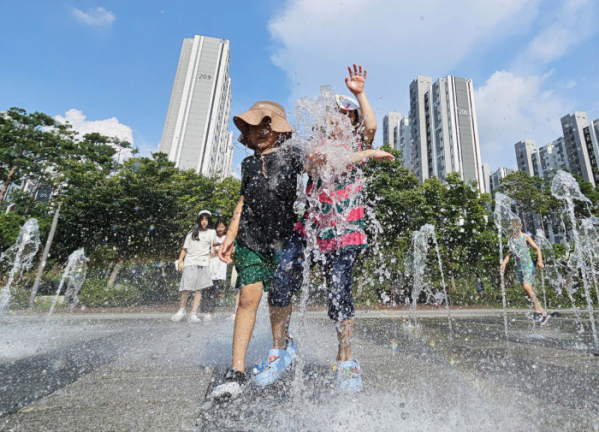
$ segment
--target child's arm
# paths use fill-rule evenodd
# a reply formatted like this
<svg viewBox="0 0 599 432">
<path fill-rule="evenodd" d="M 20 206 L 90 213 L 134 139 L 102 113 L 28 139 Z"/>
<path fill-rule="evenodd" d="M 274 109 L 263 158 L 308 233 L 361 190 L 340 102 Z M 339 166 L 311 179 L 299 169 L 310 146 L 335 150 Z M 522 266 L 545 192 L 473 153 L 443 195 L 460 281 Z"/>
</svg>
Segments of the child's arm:
<svg viewBox="0 0 599 432">
<path fill-rule="evenodd" d="M 186 255 L 186 250 L 187 249 L 183 248 L 180 253 L 178 261 L 178 270 L 181 271 L 183 270 L 183 262 L 184 258 Z"/>
<path fill-rule="evenodd" d="M 244 202 L 244 198 L 242 194 L 235 209 L 234 214 L 225 238 L 219 251 L 218 250 L 218 255 L 221 260 L 222 261 L 228 264 L 232 263 L 232 258 L 231 258 L 234 248 L 234 242 L 237 236 Z"/>
<path fill-rule="evenodd" d="M 365 162 L 371 158 L 375 160 L 382 160 L 386 159 L 390 162 L 394 161 L 394 156 L 387 152 L 380 150 L 366 150 L 364 151 L 357 152 L 348 155 L 349 160 L 348 164 L 355 164 L 361 162 Z M 316 150 L 314 153 L 308 155 L 308 160 L 304 167 L 305 172 L 312 175 L 319 169 L 326 165 L 327 157 Z"/>
<path fill-rule="evenodd" d="M 374 113 L 366 96 L 364 89 L 367 73 L 366 69 L 362 70 L 362 65 L 357 66 L 353 64 L 354 71 L 348 66 L 349 74 L 351 76 L 345 78 L 345 81 L 348 88 L 354 95 L 359 103 L 363 118 L 364 118 L 364 138 L 365 144 L 369 144 L 373 141 L 377 128 L 377 124 Z"/>
<path fill-rule="evenodd" d="M 352 163 L 364 162 L 370 158 L 378 161 L 386 159 L 390 162 L 393 162 L 394 156 L 387 152 L 380 150 L 364 150 L 366 151 L 355 152 L 350 158 Z"/>
<path fill-rule="evenodd" d="M 511 254 L 511 252 L 508 252 L 505 257 L 501 266 L 501 272 L 504 273 L 507 265 L 509 261 Z"/>
<path fill-rule="evenodd" d="M 526 240 L 535 251 L 537 255 L 537 266 L 542 269 L 544 268 L 544 264 L 543 262 L 541 249 L 536 244 L 528 234 L 525 235 L 526 239 Z"/>
</svg>

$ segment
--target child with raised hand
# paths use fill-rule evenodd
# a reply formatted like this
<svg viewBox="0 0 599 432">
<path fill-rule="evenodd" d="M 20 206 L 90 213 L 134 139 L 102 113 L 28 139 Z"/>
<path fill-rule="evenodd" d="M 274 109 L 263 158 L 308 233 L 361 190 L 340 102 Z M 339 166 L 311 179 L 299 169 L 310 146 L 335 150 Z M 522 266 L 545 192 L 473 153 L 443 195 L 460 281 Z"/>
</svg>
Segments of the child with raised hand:
<svg viewBox="0 0 599 432">
<path fill-rule="evenodd" d="M 246 112 L 234 117 L 234 122 L 241 132 L 239 141 L 255 153 L 242 161 L 241 171 L 242 175 L 240 197 L 225 238 L 218 252 L 220 259 L 227 264 L 233 262 L 232 254 L 235 249 L 235 265 L 241 285 L 239 303 L 236 313 L 233 338 L 232 365 L 210 396 L 220 400 L 234 399 L 240 395 L 246 385 L 245 364 L 247 350 L 256 320 L 256 313 L 264 291 L 268 291 L 274 272 L 278 265 L 281 254 L 285 253 L 286 240 L 291 236 L 296 219 L 293 208 L 297 197 L 298 175 L 303 172 L 303 164 L 299 152 L 292 148 L 280 147 L 291 136 L 292 126 L 287 122 L 285 110 L 280 104 L 270 101 L 261 101 L 256 103 Z"/>
<path fill-rule="evenodd" d="M 526 294 L 532 301 L 535 313 L 534 317 L 543 327 L 551 317 L 542 307 L 535 294 L 532 287 L 534 280 L 534 265 L 529 250 L 529 245 L 534 249 L 537 255 L 537 266 L 542 269 L 544 268 L 541 250 L 528 234 L 525 234 L 521 232 L 522 224 L 519 219 L 513 219 L 510 224 L 510 228 L 507 233 L 511 236 L 508 240 L 510 250 L 505 257 L 501 267 L 501 272 L 504 272 L 509 261 L 511 255 L 514 255 L 517 275 L 520 282 Z"/>
<path fill-rule="evenodd" d="M 347 165 L 335 176 L 333 185 L 329 184 L 324 187 L 318 171 L 326 166 L 327 161 L 315 154 L 310 155 L 310 161 L 306 168 L 310 175 L 306 192 L 308 196 L 318 197 L 318 204 L 309 203 L 303 223 L 296 227 L 296 231 L 305 235 L 304 225 L 309 225 L 312 232 L 316 233 L 316 242 L 324 257 L 325 278 L 329 295 L 328 317 L 336 323 L 339 346 L 337 356 L 337 386 L 341 391 L 352 392 L 362 391 L 363 386 L 359 362 L 353 356 L 351 345 L 354 325 L 353 282 L 353 270 L 358 250 L 368 246 L 364 227 L 364 209 L 362 205 L 361 181 L 356 164 L 371 159 L 393 161 L 393 155 L 383 151 L 370 149 L 378 126 L 364 90 L 367 72 L 354 64 L 345 80 L 347 87 L 358 100 L 345 96 L 336 95 L 337 111 L 350 117 L 354 138 L 360 142 L 359 152 L 354 152 L 344 143 L 339 143 L 339 152 L 347 152 Z M 273 349 L 289 350 L 288 328 L 292 311 L 291 298 L 300 285 L 296 283 L 283 283 L 292 279 L 288 274 L 295 269 L 296 277 L 301 278 L 302 249 L 296 248 L 288 250 L 275 274 L 269 300 L 271 308 L 271 322 L 273 329 Z M 281 365 L 270 366 L 272 362 L 256 377 L 256 384 L 267 385 L 277 380 L 285 372 Z M 345 220 L 330 224 L 334 207 Z M 294 343 L 291 350 L 298 351 Z"/>
</svg>

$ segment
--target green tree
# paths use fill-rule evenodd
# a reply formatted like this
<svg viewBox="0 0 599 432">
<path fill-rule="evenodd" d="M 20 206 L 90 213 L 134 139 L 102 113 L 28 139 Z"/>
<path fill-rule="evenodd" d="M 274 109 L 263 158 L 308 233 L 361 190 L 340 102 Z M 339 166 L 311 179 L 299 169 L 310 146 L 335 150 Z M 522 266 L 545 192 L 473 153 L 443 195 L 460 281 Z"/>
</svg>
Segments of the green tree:
<svg viewBox="0 0 599 432">
<path fill-rule="evenodd" d="M 112 261 L 114 265 L 109 284 L 113 283 L 120 268 L 126 262 L 142 262 L 175 259 L 185 234 L 192 228 L 199 210 L 205 208 L 229 218 L 232 214 L 239 192 L 239 182 L 231 178 L 219 183 L 214 179 L 204 177 L 192 171 L 179 171 L 164 153 L 154 153 L 152 157 L 130 158 L 114 175 L 106 176 L 99 172 L 78 172 L 71 181 L 83 187 L 71 188 L 65 193 L 62 214 L 63 223 L 58 240 L 66 253 L 83 246 L 91 257 L 100 262 Z"/>
</svg>

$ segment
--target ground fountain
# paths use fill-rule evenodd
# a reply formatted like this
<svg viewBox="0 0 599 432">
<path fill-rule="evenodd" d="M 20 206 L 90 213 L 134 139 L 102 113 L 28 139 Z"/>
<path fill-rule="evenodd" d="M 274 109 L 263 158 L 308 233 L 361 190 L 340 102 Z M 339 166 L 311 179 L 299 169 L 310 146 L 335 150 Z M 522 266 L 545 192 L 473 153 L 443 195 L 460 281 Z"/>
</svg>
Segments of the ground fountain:
<svg viewBox="0 0 599 432">
<path fill-rule="evenodd" d="M 21 228 L 15 244 L 0 255 L 0 261 L 4 261 L 8 262 L 11 268 L 6 285 L 2 289 L 0 293 L 0 314 L 3 314 L 9 304 L 11 296 L 11 288 L 13 284 L 19 277 L 22 273 L 31 267 L 33 260 L 38 251 L 40 244 L 40 234 L 37 220 L 32 218 L 28 220 Z"/>
<path fill-rule="evenodd" d="M 590 203 L 590 200 L 584 196 L 580 190 L 578 183 L 571 174 L 565 172 L 560 170 L 556 174 L 552 182 L 551 191 L 554 196 L 563 201 L 566 205 L 566 210 L 570 220 L 570 231 L 574 245 L 574 249 L 571 253 L 568 262 L 568 266 L 571 270 L 576 272 L 580 271 L 585 296 L 587 303 L 587 309 L 595 346 L 599 349 L 599 342 L 594 317 L 593 305 L 589 286 L 590 284 L 587 265 L 585 263 L 587 259 L 586 257 L 590 251 L 586 251 L 584 247 L 585 243 L 581 240 L 579 232 L 579 225 L 575 215 L 575 200 L 581 202 Z"/>
<path fill-rule="evenodd" d="M 421 293 L 425 286 L 424 281 L 424 277 L 427 264 L 427 259 L 429 248 L 429 241 L 432 241 L 435 247 L 444 296 L 448 319 L 450 338 L 452 333 L 452 327 L 449 303 L 442 264 L 440 252 L 433 225 L 429 224 L 425 224 L 420 230 L 412 232 L 412 243 L 409 255 L 406 264 L 406 268 L 409 274 L 413 279 L 413 287 L 411 295 L 410 308 L 410 313 L 413 325 L 417 328 L 418 324 L 416 314 L 417 303 Z"/>
<path fill-rule="evenodd" d="M 501 193 L 497 193 L 495 196 L 495 202 L 494 219 L 498 232 L 499 254 L 499 266 L 501 270 L 504 257 L 503 252 L 503 246 L 502 233 L 506 232 L 509 228 L 511 220 L 517 219 L 519 220 L 518 216 L 511 210 L 511 206 L 512 202 L 511 198 Z M 504 272 L 500 270 L 500 282 L 502 298 L 503 314 L 504 328 L 505 336 L 508 337 L 508 329 L 507 306 L 505 287 Z"/>
<path fill-rule="evenodd" d="M 66 303 L 69 303 L 72 311 L 73 307 L 78 303 L 78 294 L 85 280 L 87 264 L 87 259 L 82 247 L 74 252 L 69 256 L 67 265 L 64 271 L 57 290 L 48 313 L 49 318 L 52 314 L 56 305 L 63 287 L 66 281 L 67 286 L 65 294 Z"/>
<path fill-rule="evenodd" d="M 542 230 L 537 230 L 537 234 L 534 239 L 538 246 L 541 248 L 545 264 L 545 268 L 541 270 L 541 281 L 543 293 L 545 310 L 547 309 L 546 298 L 545 279 L 547 279 L 557 294 L 561 296 L 564 289 L 568 297 L 579 327 L 579 332 L 584 334 L 584 328 L 581 315 L 573 296 L 574 294 L 571 284 L 567 284 L 559 270 L 564 267 L 563 262 L 555 256 L 555 252 L 551 243 L 544 235 Z"/>
</svg>

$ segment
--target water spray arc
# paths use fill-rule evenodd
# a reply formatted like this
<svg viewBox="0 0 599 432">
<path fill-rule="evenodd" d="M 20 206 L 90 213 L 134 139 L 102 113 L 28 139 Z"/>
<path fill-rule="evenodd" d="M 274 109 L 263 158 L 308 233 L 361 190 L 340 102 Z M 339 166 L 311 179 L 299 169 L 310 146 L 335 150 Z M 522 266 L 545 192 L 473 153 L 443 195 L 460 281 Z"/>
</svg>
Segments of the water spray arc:
<svg viewBox="0 0 599 432">
<path fill-rule="evenodd" d="M 578 226 L 574 210 L 575 207 L 574 200 L 590 203 L 590 201 L 581 193 L 578 183 L 571 174 L 559 170 L 552 181 L 551 190 L 553 196 L 563 201 L 566 205 L 566 210 L 570 219 L 572 239 L 574 243 L 574 250 L 570 255 L 568 262 L 568 267 L 574 271 L 580 270 L 587 304 L 587 309 L 595 346 L 599 348 L 599 341 L 596 327 L 594 319 L 593 305 L 591 296 L 587 271 L 587 267 L 585 264 L 585 254 L 584 245 L 580 237 Z"/>
<path fill-rule="evenodd" d="M 4 313 L 10 301 L 12 284 L 22 273 L 31 267 L 34 258 L 38 251 L 41 242 L 39 230 L 38 221 L 32 218 L 28 220 L 21 228 L 15 244 L 5 251 L 0 257 L 0 261 L 6 260 L 12 263 L 7 283 L 2 289 L 0 293 L 0 315 Z"/>
<path fill-rule="evenodd" d="M 444 295 L 446 308 L 448 316 L 448 322 L 451 339 L 452 330 L 451 316 L 447 291 L 439 248 L 435 233 L 435 227 L 430 224 L 425 224 L 420 230 L 412 232 L 412 242 L 411 249 L 405 264 L 408 274 L 413 277 L 413 287 L 411 295 L 410 308 L 410 316 L 413 324 L 416 328 L 418 325 L 416 313 L 417 303 L 424 286 L 424 277 L 429 246 L 429 241 L 432 241 L 435 247 Z"/>
<path fill-rule="evenodd" d="M 65 282 L 67 283 L 67 287 L 65 295 L 71 305 L 71 310 L 78 302 L 78 294 L 85 280 L 87 267 L 87 260 L 82 247 L 69 256 L 67 265 L 64 271 L 50 309 L 48 315 L 49 318 L 53 312 Z"/>
</svg>

